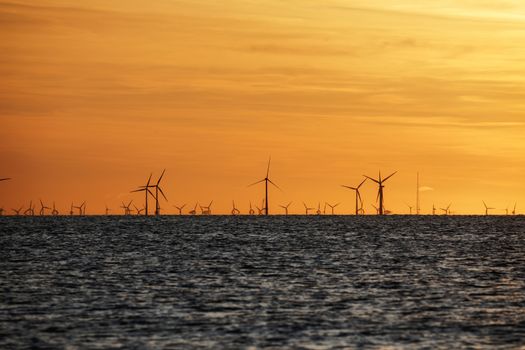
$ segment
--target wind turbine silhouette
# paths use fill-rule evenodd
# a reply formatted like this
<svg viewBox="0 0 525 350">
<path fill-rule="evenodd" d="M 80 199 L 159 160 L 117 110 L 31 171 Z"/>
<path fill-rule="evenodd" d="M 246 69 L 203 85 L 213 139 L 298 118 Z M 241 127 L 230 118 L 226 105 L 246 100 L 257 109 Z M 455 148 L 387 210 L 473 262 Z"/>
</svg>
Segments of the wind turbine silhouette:
<svg viewBox="0 0 525 350">
<path fill-rule="evenodd" d="M 314 210 L 315 208 L 308 207 L 303 201 L 303 204 L 305 208 L 306 215 L 308 215 L 309 211 L 310 210 Z"/>
<path fill-rule="evenodd" d="M 156 184 L 152 187 L 155 187 L 155 194 L 156 206 L 155 215 L 160 215 L 159 195 L 159 191 L 167 202 L 168 200 L 165 195 L 160 186 L 160 183 L 164 175 L 166 169 L 164 169 Z"/>
<path fill-rule="evenodd" d="M 182 215 L 182 211 L 183 209 L 186 205 L 186 203 L 184 204 L 180 207 L 174 205 L 174 207 L 178 209 L 179 213 L 179 215 Z"/>
<path fill-rule="evenodd" d="M 41 199 L 39 199 L 41 206 L 41 210 L 40 208 L 39 215 L 41 216 L 45 215 L 45 209 L 52 209 L 44 205 Z"/>
<path fill-rule="evenodd" d="M 132 205 L 133 201 L 132 199 L 127 205 L 123 202 L 122 203 L 121 209 L 122 207 L 124 210 L 124 215 L 131 215 L 131 211 L 130 206 Z"/>
<path fill-rule="evenodd" d="M 24 213 L 24 215 L 27 215 L 34 216 L 34 204 L 33 206 L 32 201 L 31 199 L 29 206 L 29 207 Z"/>
<path fill-rule="evenodd" d="M 385 182 L 391 177 L 397 173 L 397 171 L 386 177 L 386 178 L 382 179 L 380 170 L 378 179 L 374 179 L 368 176 L 364 175 L 367 178 L 377 183 L 379 187 L 377 199 L 375 200 L 379 199 L 379 215 L 383 215 L 384 213 L 384 205 L 383 190 L 384 186 L 383 183 Z"/>
<path fill-rule="evenodd" d="M 73 210 L 74 208 L 73 202 L 72 201 L 70 208 L 70 213 L 69 211 L 70 216 L 73 216 L 74 212 Z"/>
<path fill-rule="evenodd" d="M 79 210 L 79 215 L 84 215 L 85 213 L 85 201 L 79 206 L 73 206 L 73 208 L 75 208 Z"/>
<path fill-rule="evenodd" d="M 254 209 L 253 211 L 251 200 L 249 203 L 249 215 L 254 215 L 255 213 Z"/>
<path fill-rule="evenodd" d="M 147 216 L 149 215 L 148 208 L 148 194 L 150 195 L 154 198 L 156 198 L 156 197 L 150 190 L 150 188 L 153 188 L 157 186 L 155 185 L 150 185 L 151 177 L 152 179 L 152 174 L 150 174 L 150 175 L 147 182 L 145 186 L 141 186 L 137 189 L 133 191 L 131 191 L 131 193 L 138 192 L 145 192 L 145 207 L 144 205 L 145 215 Z M 157 206 L 156 209 L 158 207 L 158 203 L 157 202 Z M 158 196 L 158 192 L 157 190 L 157 194 Z M 159 181 L 160 183 L 160 178 Z"/>
<path fill-rule="evenodd" d="M 197 206 L 200 204 L 196 203 L 194 209 L 190 210 L 189 213 L 191 215 L 196 215 L 197 211 L 196 213 Z"/>
<path fill-rule="evenodd" d="M 326 205 L 328 205 L 331 209 L 331 215 L 334 215 L 334 210 L 339 204 L 340 206 L 340 203 L 334 204 L 336 205 L 331 205 L 330 203 L 326 203 Z"/>
<path fill-rule="evenodd" d="M 436 209 L 435 204 L 433 204 L 432 211 L 432 215 L 435 215 Z"/>
<path fill-rule="evenodd" d="M 322 211 L 320 209 L 320 202 L 318 202 L 318 207 L 316 213 L 317 215 L 321 215 L 322 213 Z"/>
<path fill-rule="evenodd" d="M 485 208 L 485 215 L 489 215 L 489 210 L 495 209 L 496 208 L 490 207 L 488 207 L 486 203 L 483 201 L 482 201 Z"/>
<path fill-rule="evenodd" d="M 208 206 L 200 206 L 201 210 L 201 214 L 204 215 L 211 215 L 211 205 L 212 207 L 213 199 Z"/>
<path fill-rule="evenodd" d="M 258 211 L 258 215 L 263 215 L 264 207 L 264 200 L 262 200 L 262 208 L 259 208 L 257 205 L 256 208 Z"/>
<path fill-rule="evenodd" d="M 145 210 L 144 208 L 140 209 L 134 204 L 133 205 L 134 207 L 137 212 L 137 215 L 139 215 Z"/>
<path fill-rule="evenodd" d="M 235 203 L 232 199 L 233 207 L 231 213 L 232 215 L 236 215 L 240 214 L 240 211 L 235 207 Z"/>
<path fill-rule="evenodd" d="M 105 215 L 108 216 L 109 214 L 109 212 L 111 209 L 107 207 L 109 206 L 105 205 Z"/>
<path fill-rule="evenodd" d="M 517 203 L 515 202 L 514 208 L 512 212 L 512 215 L 516 215 L 516 207 Z"/>
<path fill-rule="evenodd" d="M 448 215 L 449 214 L 450 206 L 451 208 L 451 203 L 445 208 L 440 208 L 440 210 L 444 211 L 444 215 Z"/>
<path fill-rule="evenodd" d="M 376 210 L 376 214 L 379 215 L 379 208 L 372 204 L 370 205 Z"/>
<path fill-rule="evenodd" d="M 366 182 L 367 178 L 365 178 L 357 187 L 353 187 L 344 185 L 341 185 L 341 186 L 355 191 L 356 194 L 355 199 L 355 215 L 359 215 L 359 210 L 361 205 L 362 208 L 362 199 L 359 190 L 362 185 Z M 359 205 L 360 202 L 360 207 Z"/>
<path fill-rule="evenodd" d="M 58 216 L 59 214 L 58 210 L 56 208 L 54 200 L 53 202 L 52 215 L 54 216 Z"/>
<path fill-rule="evenodd" d="M 409 209 L 409 215 L 412 215 L 412 210 L 413 206 L 408 205 L 410 204 L 405 203 L 405 204 Z"/>
<path fill-rule="evenodd" d="M 14 215 L 19 216 L 21 211 L 22 211 L 23 207 L 22 205 L 19 209 L 16 209 L 12 208 L 12 211 L 16 214 Z"/>
<path fill-rule="evenodd" d="M 266 176 L 265 178 L 250 185 L 247 187 L 250 187 L 259 183 L 264 182 L 265 182 L 265 204 L 264 209 L 265 215 L 269 215 L 269 208 L 268 187 L 268 183 L 270 183 L 278 189 L 281 190 L 278 186 L 269 179 L 269 174 L 271 158 L 270 156 L 268 163 Z"/>
<path fill-rule="evenodd" d="M 278 205 L 285 210 L 285 215 L 288 215 L 288 210 L 289 206 L 293 203 L 291 202 L 290 202 L 286 205 Z"/>
</svg>

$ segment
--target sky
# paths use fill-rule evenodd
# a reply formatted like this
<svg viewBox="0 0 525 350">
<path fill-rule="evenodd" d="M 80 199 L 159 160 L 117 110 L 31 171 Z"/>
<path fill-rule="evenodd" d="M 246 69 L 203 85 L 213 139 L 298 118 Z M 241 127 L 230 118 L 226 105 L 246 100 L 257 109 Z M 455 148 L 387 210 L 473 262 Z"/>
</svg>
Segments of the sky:
<svg viewBox="0 0 525 350">
<path fill-rule="evenodd" d="M 522 1 L 444 0 L 268 0 L 264 1 L 144 0 L 0 0 L 0 177 L 14 178 L 0 183 L 0 206 L 7 210 L 41 199 L 49 206 L 54 200 L 61 213 L 67 212 L 71 202 L 88 201 L 87 214 L 102 213 L 106 205 L 118 214 L 120 202 L 132 200 L 142 208 L 143 196 L 128 193 L 145 182 L 151 172 L 155 179 L 166 168 L 163 188 L 170 202 L 161 202 L 164 212 L 175 213 L 174 205 L 213 204 L 213 213 L 230 213 L 233 199 L 244 214 L 250 202 L 260 205 L 265 186 L 246 186 L 264 177 L 269 156 L 273 157 L 269 176 L 282 190 L 270 189 L 270 213 L 282 212 L 278 205 L 292 201 L 291 213 L 304 213 L 303 201 L 310 207 L 340 202 L 337 213 L 351 213 L 354 205 L 353 193 L 339 185 L 356 185 L 367 175 L 398 173 L 385 184 L 385 207 L 395 213 L 408 213 L 416 198 L 416 173 L 420 173 L 422 213 L 430 213 L 433 203 L 437 208 L 449 205 L 455 214 L 484 213 L 482 199 L 499 214 L 518 203 L 517 211 L 525 213 L 525 46 L 525 5 Z M 363 186 L 364 210 L 373 214 L 377 188 L 371 181 Z"/>
</svg>

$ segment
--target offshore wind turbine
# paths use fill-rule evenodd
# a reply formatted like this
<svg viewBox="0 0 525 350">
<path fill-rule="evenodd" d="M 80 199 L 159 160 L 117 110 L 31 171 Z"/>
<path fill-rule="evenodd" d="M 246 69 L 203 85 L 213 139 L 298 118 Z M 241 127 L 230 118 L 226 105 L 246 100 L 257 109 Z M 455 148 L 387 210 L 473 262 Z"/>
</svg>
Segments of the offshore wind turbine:
<svg viewBox="0 0 525 350">
<path fill-rule="evenodd" d="M 23 207 L 22 205 L 19 209 L 16 209 L 12 208 L 12 211 L 16 214 L 14 215 L 19 216 L 21 211 L 22 211 Z"/>
<path fill-rule="evenodd" d="M 386 177 L 386 178 L 382 179 L 380 170 L 379 173 L 378 179 L 375 179 L 365 175 L 364 176 L 369 179 L 377 183 L 379 187 L 378 191 L 378 195 L 376 200 L 379 199 L 379 215 L 383 215 L 385 213 L 384 210 L 384 198 L 383 191 L 384 187 L 383 183 L 385 182 L 391 177 L 397 173 L 397 171 L 393 173 Z"/>
<path fill-rule="evenodd" d="M 204 215 L 211 215 L 211 205 L 212 207 L 213 199 L 208 206 L 200 206 L 201 210 L 201 214 Z"/>
<path fill-rule="evenodd" d="M 412 215 L 412 212 L 413 206 L 408 205 L 410 204 L 405 203 L 405 204 L 409 209 L 409 215 Z"/>
<path fill-rule="evenodd" d="M 314 210 L 315 208 L 308 207 L 303 201 L 304 208 L 305 206 L 305 211 L 306 215 L 310 215 L 308 214 L 310 210 Z"/>
<path fill-rule="evenodd" d="M 175 209 L 176 207 L 179 212 L 179 215 L 182 215 L 182 211 L 183 209 L 186 205 L 186 203 L 184 204 L 183 205 L 179 207 L 180 206 L 175 206 L 174 204 Z"/>
<path fill-rule="evenodd" d="M 355 191 L 356 195 L 355 196 L 355 215 L 359 215 L 359 210 L 361 206 L 362 208 L 362 199 L 359 190 L 362 185 L 366 182 L 367 178 L 365 178 L 358 186 L 354 187 L 343 185 L 341 185 L 341 186 Z"/>
<path fill-rule="evenodd" d="M 291 202 L 290 202 L 286 205 L 278 205 L 285 210 L 285 215 L 288 215 L 288 210 L 289 206 L 293 203 Z"/>
<path fill-rule="evenodd" d="M 336 205 L 331 205 L 331 204 L 326 202 L 326 206 L 327 204 L 331 209 L 331 215 L 334 215 L 334 209 L 339 205 L 341 204 L 339 203 L 334 204 Z"/>
<path fill-rule="evenodd" d="M 231 213 L 232 215 L 236 215 L 240 214 L 240 210 L 237 209 L 235 205 L 235 202 L 232 200 L 233 207 Z"/>
<path fill-rule="evenodd" d="M 34 216 L 34 206 L 32 202 L 32 201 L 31 199 L 29 206 L 29 207 L 24 213 L 24 215 L 27 215 Z"/>
<path fill-rule="evenodd" d="M 281 190 L 277 185 L 270 180 L 269 175 L 271 157 L 270 157 L 268 162 L 267 171 L 265 178 L 250 185 L 248 187 L 255 185 L 262 182 L 265 182 L 265 202 L 264 209 L 265 215 L 269 215 L 269 206 L 268 187 L 268 183 L 272 184 L 274 186 L 278 189 Z"/>
<path fill-rule="evenodd" d="M 73 208 L 75 208 L 79 210 L 79 215 L 84 215 L 85 213 L 85 211 L 83 210 L 85 206 L 85 201 L 79 206 L 73 206 Z"/>
<path fill-rule="evenodd" d="M 489 210 L 495 209 L 496 208 L 490 207 L 488 207 L 486 203 L 483 201 L 482 201 L 485 208 L 485 215 L 489 215 Z"/>
<path fill-rule="evenodd" d="M 515 201 L 514 207 L 512 213 L 512 215 L 516 215 L 516 207 L 517 203 Z"/>
<path fill-rule="evenodd" d="M 148 214 L 149 216 L 148 207 L 148 194 L 152 196 L 154 198 L 156 198 L 154 194 L 150 191 L 150 187 L 151 188 L 157 187 L 154 185 L 150 185 L 152 174 L 150 174 L 150 175 L 147 182 L 145 186 L 141 186 L 137 189 L 133 191 L 131 191 L 131 193 L 136 192 L 145 192 L 145 204 L 144 208 L 146 217 Z M 160 178 L 159 181 L 160 183 Z"/>
<path fill-rule="evenodd" d="M 316 213 L 317 215 L 321 215 L 322 213 L 322 211 L 320 209 L 320 202 L 318 202 L 318 207 Z M 326 205 L 325 206 L 326 208 Z"/>
<path fill-rule="evenodd" d="M 45 209 L 52 209 L 44 205 L 41 199 L 39 199 L 41 206 L 41 210 L 40 208 L 39 215 L 41 216 L 45 215 Z"/>
<path fill-rule="evenodd" d="M 74 206 L 72 201 L 71 204 L 69 214 L 71 216 L 74 214 L 74 210 L 73 212 Z"/>
<path fill-rule="evenodd" d="M 254 215 L 255 213 L 254 209 L 252 208 L 252 204 L 250 200 L 249 205 L 249 215 Z"/>
<path fill-rule="evenodd" d="M 445 208 L 440 208 L 440 210 L 444 211 L 444 215 L 448 215 L 450 210 L 451 204 L 451 203 Z"/>
<path fill-rule="evenodd" d="M 124 209 L 124 215 L 131 215 L 131 211 L 130 206 L 132 205 L 133 201 L 132 199 L 127 205 L 123 202 L 122 203 L 121 208 Z"/>
<path fill-rule="evenodd" d="M 145 210 L 144 208 L 140 209 L 134 204 L 133 205 L 137 213 L 137 215 L 141 215 L 141 213 Z"/>
<path fill-rule="evenodd" d="M 165 195 L 160 186 L 160 183 L 164 175 L 166 169 L 164 169 L 156 184 L 153 186 L 155 189 L 155 196 L 156 206 L 155 215 L 160 215 L 160 208 L 161 210 L 159 203 L 159 191 L 167 202 L 168 200 Z"/>
<path fill-rule="evenodd" d="M 105 215 L 108 216 L 109 214 L 109 212 L 111 209 L 107 207 L 109 206 L 105 205 Z"/>
<path fill-rule="evenodd" d="M 197 211 L 196 213 L 197 206 L 200 204 L 196 203 L 194 207 L 194 209 L 190 210 L 189 213 L 191 215 L 196 215 Z"/>
<path fill-rule="evenodd" d="M 435 203 L 434 205 L 433 203 L 432 211 L 432 215 L 435 215 L 436 211 Z"/>
<path fill-rule="evenodd" d="M 59 214 L 58 210 L 56 208 L 55 203 L 53 200 L 53 204 L 52 213 L 50 213 L 54 216 L 58 216 Z"/>
</svg>

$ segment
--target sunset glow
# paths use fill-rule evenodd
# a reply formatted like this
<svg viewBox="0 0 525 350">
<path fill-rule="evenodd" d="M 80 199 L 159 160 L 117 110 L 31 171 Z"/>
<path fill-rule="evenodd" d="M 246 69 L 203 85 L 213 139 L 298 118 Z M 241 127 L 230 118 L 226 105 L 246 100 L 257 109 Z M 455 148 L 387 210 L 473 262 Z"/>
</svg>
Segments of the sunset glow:
<svg viewBox="0 0 525 350">
<path fill-rule="evenodd" d="M 88 214 L 103 213 L 106 205 L 120 215 L 120 202 L 132 199 L 142 205 L 144 196 L 128 192 L 145 183 L 151 171 L 155 179 L 166 168 L 164 190 L 170 202 L 161 204 L 164 213 L 177 213 L 173 205 L 214 202 L 214 213 L 230 213 L 232 199 L 244 215 L 250 202 L 260 204 L 265 186 L 247 186 L 265 176 L 268 157 L 272 156 L 271 178 L 283 191 L 271 188 L 270 213 L 284 212 L 278 205 L 293 201 L 290 212 L 304 214 L 303 201 L 310 206 L 341 202 L 336 212 L 343 214 L 353 213 L 354 194 L 340 185 L 358 186 L 364 176 L 399 172 L 385 184 L 385 206 L 395 213 L 408 213 L 407 203 L 414 206 L 416 194 L 416 172 L 420 172 L 422 214 L 430 214 L 433 202 L 439 208 L 452 203 L 451 211 L 457 214 L 484 214 L 482 199 L 501 215 L 517 201 L 519 214 L 525 211 L 525 25 L 525 3 L 514 0 L 489 1 L 371 0 L 282 1 L 126 0 L 58 0 L 10 1 L 0 1 L 1 50 L 0 119 L 0 176 L 13 178 L 0 184 L 0 206 L 7 210 L 41 199 L 49 206 L 54 200 L 63 215 L 72 203 L 88 202 Z M 374 213 L 377 186 L 365 182 L 362 192 L 366 214 Z"/>
</svg>

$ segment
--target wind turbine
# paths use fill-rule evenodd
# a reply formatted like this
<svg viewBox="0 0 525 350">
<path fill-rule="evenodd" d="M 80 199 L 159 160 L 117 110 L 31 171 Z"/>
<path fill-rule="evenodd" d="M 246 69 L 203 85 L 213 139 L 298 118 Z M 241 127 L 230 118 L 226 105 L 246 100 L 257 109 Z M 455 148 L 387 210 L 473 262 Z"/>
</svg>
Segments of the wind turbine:
<svg viewBox="0 0 525 350">
<path fill-rule="evenodd" d="M 133 201 L 132 199 L 127 205 L 123 202 L 122 203 L 121 208 L 124 209 L 124 215 L 131 215 L 131 211 L 130 207 Z"/>
<path fill-rule="evenodd" d="M 164 175 L 166 169 L 164 169 L 156 184 L 152 187 L 155 187 L 155 194 L 156 206 L 155 215 L 160 215 L 159 195 L 159 191 L 167 202 L 168 200 L 165 195 L 160 186 L 160 183 Z"/>
<path fill-rule="evenodd" d="M 12 211 L 16 214 L 14 215 L 19 216 L 21 211 L 22 211 L 23 207 L 22 205 L 19 209 L 16 209 L 12 208 Z"/>
<path fill-rule="evenodd" d="M 131 191 L 131 193 L 136 192 L 144 192 L 145 194 L 145 207 L 144 205 L 145 214 L 143 215 L 149 215 L 148 212 L 148 194 L 155 198 L 157 197 L 150 191 L 150 188 L 153 188 L 157 186 L 155 185 L 150 185 L 152 174 L 150 174 L 150 175 L 147 182 L 145 186 L 141 186 L 137 189 L 133 191 Z M 158 201 L 157 204 L 156 209 L 158 206 Z M 157 194 L 158 196 L 158 192 L 157 190 Z M 160 178 L 159 181 L 160 183 Z"/>
<path fill-rule="evenodd" d="M 29 215 L 34 216 L 34 204 L 33 206 L 32 201 L 31 199 L 29 206 L 29 207 L 24 213 L 24 215 Z"/>
<path fill-rule="evenodd" d="M 341 186 L 352 190 L 353 190 L 356 192 L 355 201 L 355 215 L 359 215 L 359 210 L 361 205 L 362 208 L 362 199 L 359 190 L 360 188 L 364 183 L 367 179 L 366 177 L 357 187 L 353 187 L 344 185 Z M 360 206 L 359 204 L 360 202 Z"/>
<path fill-rule="evenodd" d="M 383 183 L 385 182 L 391 177 L 397 173 L 397 171 L 386 177 L 386 178 L 382 179 L 380 171 L 379 170 L 379 175 L 378 179 L 374 179 L 368 176 L 364 175 L 367 178 L 375 182 L 379 185 L 378 195 L 377 197 L 379 200 L 379 215 L 383 215 L 384 213 L 384 205 L 383 190 L 384 186 Z"/>
<path fill-rule="evenodd" d="M 179 215 L 182 215 L 182 212 L 183 208 L 187 205 L 185 204 L 179 207 L 177 206 L 173 206 L 178 209 L 179 213 Z"/>
<path fill-rule="evenodd" d="M 211 215 L 211 208 L 213 201 L 213 199 L 208 206 L 199 206 L 201 207 L 201 211 L 202 215 Z"/>
<path fill-rule="evenodd" d="M 74 206 L 72 201 L 70 208 L 70 212 L 69 213 L 71 217 L 74 213 L 73 208 L 74 210 Z"/>
<path fill-rule="evenodd" d="M 41 199 L 40 200 L 41 208 L 39 212 L 40 217 L 41 216 L 45 215 L 45 209 L 52 209 L 44 205 Z"/>
<path fill-rule="evenodd" d="M 79 215 L 83 215 L 85 212 L 84 213 L 83 209 L 85 205 L 85 201 L 79 206 L 73 206 L 73 208 L 75 208 L 79 210 Z"/>
<path fill-rule="evenodd" d="M 235 202 L 233 201 L 232 200 L 233 206 L 231 213 L 232 215 L 236 215 L 240 214 L 240 212 L 235 206 Z"/>
<path fill-rule="evenodd" d="M 512 212 L 512 215 L 516 215 L 516 207 L 517 203 L 515 203 L 514 208 Z"/>
<path fill-rule="evenodd" d="M 196 215 L 196 212 L 197 206 L 200 204 L 196 203 L 194 209 L 190 210 L 189 213 L 191 215 Z"/>
<path fill-rule="evenodd" d="M 336 205 L 331 205 L 330 203 L 326 203 L 326 205 L 328 205 L 331 209 L 331 215 L 334 215 L 334 209 L 339 205 L 341 204 L 339 203 L 334 204 Z"/>
<path fill-rule="evenodd" d="M 265 215 L 269 215 L 269 209 L 268 190 L 268 183 L 270 183 L 278 189 L 281 190 L 278 186 L 269 179 L 269 174 L 271 158 L 270 156 L 268 163 L 266 176 L 265 178 L 250 185 L 248 187 L 255 185 L 262 182 L 265 182 L 265 204 L 264 209 Z"/>
<path fill-rule="evenodd" d="M 483 201 L 482 201 L 485 208 L 485 215 L 489 215 L 489 210 L 495 209 L 496 208 L 490 207 L 488 207 L 486 203 Z"/>
<path fill-rule="evenodd" d="M 108 216 L 109 214 L 109 212 L 111 209 L 107 207 L 109 206 L 105 205 L 105 215 Z"/>
<path fill-rule="evenodd" d="M 321 215 L 322 213 L 322 211 L 320 209 L 320 202 L 318 202 L 318 207 L 316 213 L 317 215 Z"/>
<path fill-rule="evenodd" d="M 56 208 L 54 200 L 53 202 L 52 215 L 54 216 L 58 216 L 59 214 L 58 210 Z"/>
<path fill-rule="evenodd" d="M 249 215 L 254 215 L 255 213 L 254 209 L 253 211 L 251 200 L 249 203 Z"/>
<path fill-rule="evenodd" d="M 413 206 L 411 206 L 406 203 L 405 204 L 409 209 L 409 215 L 412 215 L 412 210 Z"/>
<path fill-rule="evenodd" d="M 306 215 L 308 215 L 309 211 L 310 210 L 314 210 L 315 208 L 308 207 L 303 201 L 303 204 L 305 208 Z"/>
<path fill-rule="evenodd" d="M 448 215 L 449 214 L 450 206 L 451 208 L 451 203 L 445 208 L 440 208 L 440 210 L 444 211 L 444 215 Z"/>
<path fill-rule="evenodd" d="M 435 215 L 436 209 L 435 204 L 433 204 L 432 211 L 432 215 Z"/>
<path fill-rule="evenodd" d="M 145 209 L 146 208 L 139 209 L 134 203 L 133 205 L 135 208 L 137 212 L 137 215 L 141 215 L 141 214 Z"/>
<path fill-rule="evenodd" d="M 379 208 L 372 204 L 371 206 L 376 210 L 376 214 L 379 215 Z"/>
<path fill-rule="evenodd" d="M 289 206 L 293 203 L 291 202 L 290 202 L 286 205 L 278 205 L 285 210 L 285 215 L 288 215 L 288 210 Z"/>
</svg>

